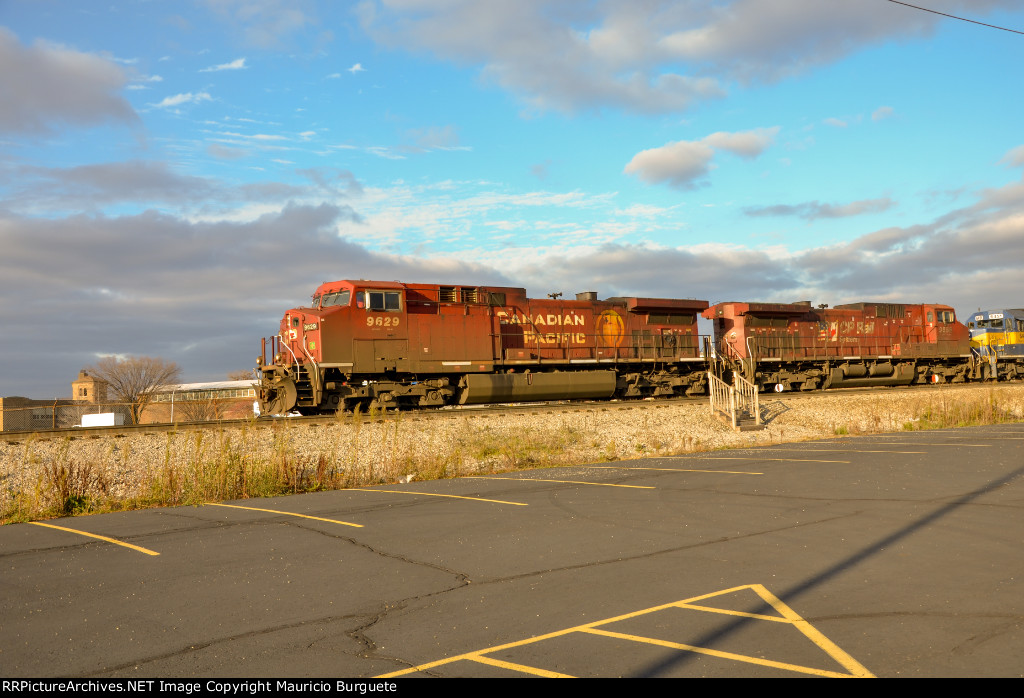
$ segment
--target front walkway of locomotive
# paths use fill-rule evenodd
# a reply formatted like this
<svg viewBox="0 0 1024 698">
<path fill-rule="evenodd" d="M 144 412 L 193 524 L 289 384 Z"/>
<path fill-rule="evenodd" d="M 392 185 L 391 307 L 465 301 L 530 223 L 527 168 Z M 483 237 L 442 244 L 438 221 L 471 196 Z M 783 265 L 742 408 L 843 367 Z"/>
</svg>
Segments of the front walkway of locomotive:
<svg viewBox="0 0 1024 698">
<path fill-rule="evenodd" d="M 259 407 L 262 414 L 310 414 L 367 408 L 426 407 L 528 401 L 633 398 L 705 394 L 707 387 L 706 339 L 698 335 L 696 317 L 709 303 L 700 300 L 621 297 L 598 300 L 596 292 L 577 293 L 575 300 L 564 300 L 554 293 L 543 299 L 530 299 L 523 288 L 342 280 L 321 284 L 309 305 L 286 311 L 277 335 L 263 341 L 260 359 Z"/>
</svg>

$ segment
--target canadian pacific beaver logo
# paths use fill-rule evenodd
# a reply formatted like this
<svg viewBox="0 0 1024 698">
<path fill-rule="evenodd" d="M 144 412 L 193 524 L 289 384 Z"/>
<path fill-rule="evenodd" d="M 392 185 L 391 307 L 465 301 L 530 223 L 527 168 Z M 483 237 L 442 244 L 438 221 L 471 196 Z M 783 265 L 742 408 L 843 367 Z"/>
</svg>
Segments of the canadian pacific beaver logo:
<svg viewBox="0 0 1024 698">
<path fill-rule="evenodd" d="M 605 310 L 596 318 L 595 325 L 595 332 L 599 345 L 609 347 L 618 347 L 622 342 L 624 335 L 624 323 L 621 317 L 613 310 Z"/>
</svg>

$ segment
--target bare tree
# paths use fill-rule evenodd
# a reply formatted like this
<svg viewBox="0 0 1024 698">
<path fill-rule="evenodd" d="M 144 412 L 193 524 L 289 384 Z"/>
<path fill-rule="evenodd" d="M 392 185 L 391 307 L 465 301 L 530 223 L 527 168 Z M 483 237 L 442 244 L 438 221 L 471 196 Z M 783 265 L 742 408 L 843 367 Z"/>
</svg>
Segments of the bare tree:
<svg viewBox="0 0 1024 698">
<path fill-rule="evenodd" d="M 254 374 L 253 370 L 238 370 L 227 373 L 227 378 L 230 380 L 254 380 Z"/>
<path fill-rule="evenodd" d="M 178 408 L 181 421 L 188 422 L 194 422 L 211 421 L 223 419 L 224 415 L 224 406 L 222 402 L 212 398 L 184 401 L 178 402 Z"/>
<path fill-rule="evenodd" d="M 85 369 L 94 376 L 107 382 L 109 394 L 121 401 L 131 404 L 132 422 L 138 424 L 145 408 L 149 403 L 157 387 L 180 382 L 181 369 L 175 363 L 152 357 L 129 357 L 122 359 L 112 356 L 101 358 L 96 364 Z"/>
</svg>

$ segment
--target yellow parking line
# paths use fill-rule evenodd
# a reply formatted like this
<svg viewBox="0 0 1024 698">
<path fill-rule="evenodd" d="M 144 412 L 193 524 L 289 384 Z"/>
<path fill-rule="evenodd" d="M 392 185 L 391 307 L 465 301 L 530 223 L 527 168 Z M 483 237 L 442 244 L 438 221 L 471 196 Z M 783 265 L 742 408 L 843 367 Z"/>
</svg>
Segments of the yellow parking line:
<svg viewBox="0 0 1024 698">
<path fill-rule="evenodd" d="M 1012 437 L 998 436 L 989 437 L 993 440 L 1024 440 L 1024 437 Z M 974 439 L 979 437 L 979 435 L 961 436 L 950 435 L 946 438 L 957 439 L 966 439 L 970 438 Z M 1009 433 L 1021 433 L 1019 432 L 1006 432 Z"/>
<path fill-rule="evenodd" d="M 655 489 L 655 487 L 649 486 L 644 486 L 626 485 L 607 483 L 597 483 L 581 481 L 571 481 L 531 478 L 509 478 L 478 476 L 467 476 L 467 478 L 474 479 L 480 479 L 499 480 L 521 482 L 543 482 L 567 484 L 573 484 L 629 488 L 644 489 Z"/>
<path fill-rule="evenodd" d="M 940 446 L 959 447 L 991 447 L 993 444 L 959 444 L 919 442 L 876 442 L 882 445 L 912 445 L 920 447 Z"/>
<path fill-rule="evenodd" d="M 690 458 L 706 460 L 745 460 L 768 461 L 795 462 L 839 463 L 845 463 L 849 465 L 850 461 L 844 460 L 799 459 L 777 458 L 765 458 L 757 456 L 739 457 L 705 456 L 689 455 L 691 456 L 677 456 L 673 458 Z"/>
<path fill-rule="evenodd" d="M 772 606 L 777 612 L 788 620 L 807 637 L 841 664 L 852 674 L 859 677 L 872 677 L 873 675 L 850 655 L 840 648 L 778 598 L 762 585 L 752 585 L 752 588 L 756 586 L 757 593 Z"/>
<path fill-rule="evenodd" d="M 69 532 L 105 541 L 124 547 L 130 548 L 151 556 L 158 556 L 159 553 L 148 549 L 111 538 L 74 529 L 38 522 L 27 522 L 32 524 Z"/>
<path fill-rule="evenodd" d="M 927 452 L 915 451 L 883 450 L 875 450 L 840 448 L 829 449 L 827 448 L 818 449 L 800 448 L 791 448 L 771 447 L 771 451 L 817 452 L 865 453 L 883 453 L 906 454 L 924 454 Z"/>
<path fill-rule="evenodd" d="M 774 661 L 758 657 L 737 654 L 646 637 L 638 636 L 595 628 L 582 628 L 580 632 L 626 640 L 692 652 L 699 654 L 764 666 L 832 678 L 850 678 L 850 674 L 818 669 L 804 666 Z"/>
<path fill-rule="evenodd" d="M 566 676 L 534 667 L 530 667 L 491 658 L 486 655 L 569 635 L 575 633 L 587 633 L 693 652 L 742 662 L 828 677 L 848 678 L 859 677 L 873 677 L 872 673 L 821 633 L 760 584 L 739 586 L 619 615 L 601 620 L 430 662 L 380 675 L 375 678 L 389 678 L 402 676 L 461 661 L 475 661 L 516 671 L 546 676 Z M 834 660 L 850 672 L 842 673 L 705 648 L 601 629 L 600 627 L 672 608 L 685 608 L 772 621 L 793 626 Z M 770 616 L 697 605 L 693 603 L 747 589 L 751 590 L 776 610 L 780 616 Z"/>
<path fill-rule="evenodd" d="M 466 656 L 465 659 L 476 662 L 523 673 L 530 674 L 547 678 L 574 678 L 573 676 L 526 665 L 518 664 L 495 659 L 478 654 Z"/>
<path fill-rule="evenodd" d="M 732 471 L 705 469 L 662 468 L 646 467 L 620 466 L 582 465 L 581 467 L 608 469 L 613 469 L 626 470 L 630 471 L 635 470 L 665 471 L 672 472 L 693 472 L 714 473 L 735 474 L 758 475 L 764 475 L 760 472 L 740 471 Z"/>
<path fill-rule="evenodd" d="M 528 506 L 528 504 L 513 501 L 497 500 L 475 497 L 432 493 L 408 491 L 401 491 L 383 490 L 368 488 L 360 488 L 347 491 L 360 492 L 376 492 L 424 496 L 429 496 L 464 499 L 474 501 L 504 504 L 508 504 L 520 506 Z"/>
<path fill-rule="evenodd" d="M 313 516 L 284 511 L 250 507 L 210 502 L 208 505 L 263 512 L 290 516 L 315 520 L 355 527 L 363 527 L 363 525 L 342 521 Z"/>
<path fill-rule="evenodd" d="M 417 672 L 463 660 L 475 660 L 485 654 L 501 651 L 567 635 L 579 630 L 579 626 L 532 637 L 524 640 L 511 642 L 485 649 L 454 656 L 376 676 L 375 678 L 391 678 Z"/>
</svg>

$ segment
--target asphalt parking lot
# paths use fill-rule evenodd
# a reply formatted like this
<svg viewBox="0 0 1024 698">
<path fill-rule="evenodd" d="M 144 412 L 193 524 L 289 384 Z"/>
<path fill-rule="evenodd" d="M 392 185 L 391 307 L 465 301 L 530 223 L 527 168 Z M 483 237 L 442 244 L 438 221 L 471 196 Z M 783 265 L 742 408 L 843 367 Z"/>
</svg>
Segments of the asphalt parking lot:
<svg viewBox="0 0 1024 698">
<path fill-rule="evenodd" d="M 237 677 L 510 676 L 1020 676 L 1024 646 L 1024 485 L 1024 424 L 897 433 L 429 482 L 20 524 L 0 528 L 0 665 L 5 676 Z"/>
</svg>

